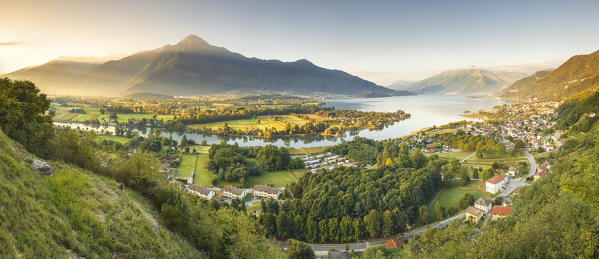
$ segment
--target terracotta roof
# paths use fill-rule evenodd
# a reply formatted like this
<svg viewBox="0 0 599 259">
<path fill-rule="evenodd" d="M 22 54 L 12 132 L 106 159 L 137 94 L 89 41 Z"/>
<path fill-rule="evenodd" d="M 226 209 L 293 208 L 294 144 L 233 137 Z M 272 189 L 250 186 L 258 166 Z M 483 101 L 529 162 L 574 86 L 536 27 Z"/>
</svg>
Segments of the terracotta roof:
<svg viewBox="0 0 599 259">
<path fill-rule="evenodd" d="M 204 186 L 200 186 L 193 184 L 189 184 L 188 188 L 196 192 L 199 192 L 200 194 L 208 196 L 209 195 L 211 191 L 206 187 Z"/>
<path fill-rule="evenodd" d="M 481 197 L 481 198 L 478 199 L 475 203 L 475 204 L 480 205 L 487 206 L 491 204 L 491 201 Z"/>
<path fill-rule="evenodd" d="M 279 189 L 267 186 L 261 185 L 257 185 L 255 186 L 254 187 L 254 191 L 258 191 L 263 192 L 270 194 L 275 195 L 279 193 Z"/>
<path fill-rule="evenodd" d="M 238 188 L 231 186 L 225 186 L 224 189 L 225 192 L 229 192 L 234 194 L 237 195 L 242 195 L 244 191 L 243 189 Z"/>
<path fill-rule="evenodd" d="M 506 176 L 506 174 L 502 174 L 497 176 L 496 176 L 487 180 L 486 182 L 493 184 L 496 184 L 504 180 Z"/>
<path fill-rule="evenodd" d="M 470 214 L 476 216 L 480 216 L 484 214 L 485 213 L 481 210 L 477 208 L 471 206 L 467 207 L 466 212 L 468 214 Z"/>
<path fill-rule="evenodd" d="M 538 172 L 535 174 L 541 177 L 548 175 L 547 174 L 547 172 L 545 171 L 542 171 Z"/>
<path fill-rule="evenodd" d="M 394 248 L 403 247 L 404 245 L 404 241 L 396 238 L 392 238 L 385 242 L 385 246 L 389 248 Z"/>
<path fill-rule="evenodd" d="M 505 216 L 511 213 L 512 208 L 510 207 L 495 205 L 492 209 L 491 213 L 494 215 L 500 215 Z"/>
</svg>

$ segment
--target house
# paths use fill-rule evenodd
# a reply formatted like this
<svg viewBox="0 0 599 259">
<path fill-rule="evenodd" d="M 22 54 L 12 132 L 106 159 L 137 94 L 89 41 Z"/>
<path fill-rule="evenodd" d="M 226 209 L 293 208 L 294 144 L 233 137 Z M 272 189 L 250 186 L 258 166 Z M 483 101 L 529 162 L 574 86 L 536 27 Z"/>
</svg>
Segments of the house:
<svg viewBox="0 0 599 259">
<path fill-rule="evenodd" d="M 533 181 L 537 181 L 546 176 L 547 174 L 547 172 L 545 171 L 540 171 L 536 173 L 533 178 Z"/>
<path fill-rule="evenodd" d="M 508 182 L 508 178 L 506 174 L 502 174 L 497 176 L 496 176 L 487 180 L 486 183 L 486 191 L 494 194 L 501 190 L 502 187 Z"/>
<path fill-rule="evenodd" d="M 510 167 L 507 172 L 508 175 L 511 176 L 516 176 L 518 172 L 518 169 L 515 167 Z"/>
<path fill-rule="evenodd" d="M 255 185 L 253 191 L 254 189 L 254 196 L 257 197 L 270 198 L 274 199 L 278 199 L 281 193 L 280 189 L 262 185 Z"/>
<path fill-rule="evenodd" d="M 385 246 L 388 248 L 403 248 L 404 244 L 404 241 L 397 238 L 392 238 L 385 242 Z"/>
<path fill-rule="evenodd" d="M 233 199 L 236 198 L 242 199 L 248 193 L 243 189 L 238 188 L 236 187 L 230 186 L 226 186 L 224 187 L 223 196 Z"/>
<path fill-rule="evenodd" d="M 492 203 L 491 201 L 481 197 L 473 204 L 475 205 L 474 207 L 478 209 L 483 210 L 485 214 L 491 211 L 492 207 Z"/>
<path fill-rule="evenodd" d="M 504 218 L 511 213 L 512 209 L 512 207 L 502 206 L 497 205 L 493 206 L 491 213 L 492 217 L 492 220 L 496 220 L 502 218 Z"/>
<path fill-rule="evenodd" d="M 482 218 L 484 214 L 484 211 L 480 209 L 470 206 L 466 209 L 466 221 L 470 221 L 476 223 L 478 223 Z"/>
<path fill-rule="evenodd" d="M 215 194 L 215 192 L 211 190 L 204 186 L 200 186 L 193 184 L 189 184 L 188 187 L 188 191 L 205 199 L 210 200 L 214 198 Z"/>
</svg>

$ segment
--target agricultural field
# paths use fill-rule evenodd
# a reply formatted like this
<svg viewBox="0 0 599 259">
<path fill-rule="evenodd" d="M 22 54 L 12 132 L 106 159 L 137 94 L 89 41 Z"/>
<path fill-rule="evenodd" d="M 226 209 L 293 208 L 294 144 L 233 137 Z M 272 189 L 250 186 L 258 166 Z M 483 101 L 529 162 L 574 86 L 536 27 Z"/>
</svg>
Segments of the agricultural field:
<svg viewBox="0 0 599 259">
<path fill-rule="evenodd" d="M 215 130 L 222 128 L 225 123 L 231 128 L 234 129 L 239 130 L 247 128 L 264 130 L 267 126 L 268 128 L 274 127 L 278 130 L 284 129 L 286 122 L 288 122 L 293 125 L 293 124 L 302 125 L 310 121 L 291 115 L 280 115 L 281 119 L 279 120 L 273 120 L 274 116 L 259 116 L 255 119 L 231 120 L 227 121 L 199 124 L 192 124 L 187 127 L 194 128 L 201 128 L 205 127 Z"/>
<path fill-rule="evenodd" d="M 68 111 L 72 109 L 78 107 L 55 107 L 56 113 L 54 119 L 58 121 L 73 122 L 84 122 L 92 120 L 97 120 L 101 122 L 108 122 L 110 117 L 110 113 L 101 114 L 100 111 L 101 108 L 95 107 L 84 107 L 86 114 L 72 113 Z M 154 115 L 152 114 L 117 114 L 117 119 L 119 123 L 127 122 L 130 118 L 141 119 L 153 119 Z M 173 119 L 173 115 L 156 115 L 156 119 L 161 120 L 167 121 Z"/>
<path fill-rule="evenodd" d="M 441 207 L 449 208 L 452 207 L 459 207 L 459 201 L 465 193 L 470 193 L 474 195 L 475 200 L 481 197 L 489 199 L 493 198 L 492 194 L 486 192 L 482 187 L 483 186 L 480 181 L 474 181 L 474 183 L 469 185 L 465 186 L 456 187 L 448 189 L 443 189 L 437 200 L 440 203 Z"/>
</svg>

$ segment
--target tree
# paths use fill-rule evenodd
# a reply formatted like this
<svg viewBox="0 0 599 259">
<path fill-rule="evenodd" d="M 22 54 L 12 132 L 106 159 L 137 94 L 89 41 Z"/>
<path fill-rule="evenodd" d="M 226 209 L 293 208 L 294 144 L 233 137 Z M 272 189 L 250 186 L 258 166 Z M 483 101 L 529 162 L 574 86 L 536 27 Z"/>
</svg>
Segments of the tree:
<svg viewBox="0 0 599 259">
<path fill-rule="evenodd" d="M 291 222 L 284 211 L 281 211 L 276 218 L 277 233 L 277 237 L 280 238 L 284 238 L 288 237 L 291 233 L 292 229 L 291 228 Z"/>
<path fill-rule="evenodd" d="M 380 233 L 381 223 L 380 217 L 378 211 L 374 210 L 371 210 L 369 214 L 364 217 L 364 222 L 366 226 L 367 231 L 372 239 L 375 237 Z"/>
<path fill-rule="evenodd" d="M 433 214 L 434 216 L 436 221 L 444 220 L 443 219 L 444 217 L 442 208 L 441 207 L 439 202 L 437 201 L 436 201 L 433 208 Z"/>
<path fill-rule="evenodd" d="M 465 193 L 461 198 L 459 201 L 459 205 L 461 209 L 465 209 L 466 208 L 472 204 L 474 203 L 474 196 L 470 193 Z"/>
<path fill-rule="evenodd" d="M 186 135 L 184 135 L 181 140 L 180 144 L 179 144 L 181 148 L 184 148 L 188 146 L 188 141 Z"/>
<path fill-rule="evenodd" d="M 294 239 L 289 239 L 286 241 L 287 245 L 287 249 L 286 253 L 288 258 L 293 259 L 312 259 L 316 258 L 314 252 L 310 246 L 305 243 L 298 241 Z"/>
<path fill-rule="evenodd" d="M 39 89 L 30 81 L 14 81 L 7 78 L 0 78 L 0 127 L 5 134 L 11 138 L 22 144 L 31 152 L 40 155 L 45 156 L 49 155 L 47 145 L 49 140 L 54 134 L 54 129 L 52 125 L 52 118 L 55 112 L 49 111 L 50 101 L 45 94 L 41 94 Z"/>
<path fill-rule="evenodd" d="M 464 186 L 468 184 L 470 181 L 470 177 L 467 171 L 468 170 L 462 170 L 460 178 L 461 178 L 460 181 L 460 185 Z"/>
<path fill-rule="evenodd" d="M 395 224 L 393 216 L 391 211 L 387 210 L 383 213 L 383 220 L 382 235 L 386 237 L 392 235 L 395 230 Z"/>
<path fill-rule="evenodd" d="M 419 209 L 419 217 L 420 223 L 425 225 L 428 224 L 429 220 L 429 211 L 427 207 L 425 206 L 421 206 Z"/>
</svg>

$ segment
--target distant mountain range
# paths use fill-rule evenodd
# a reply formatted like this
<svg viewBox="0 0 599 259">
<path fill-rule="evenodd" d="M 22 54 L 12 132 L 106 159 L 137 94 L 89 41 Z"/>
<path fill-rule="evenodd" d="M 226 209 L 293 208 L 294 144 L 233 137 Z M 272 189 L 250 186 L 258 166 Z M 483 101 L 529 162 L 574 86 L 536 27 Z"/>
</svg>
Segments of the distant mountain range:
<svg viewBox="0 0 599 259">
<path fill-rule="evenodd" d="M 44 92 L 57 95 L 116 96 L 134 93 L 148 93 L 175 96 L 191 96 L 228 93 L 279 93 L 309 95 L 345 95 L 370 97 L 377 96 L 406 95 L 411 93 L 404 91 L 397 91 L 386 88 L 339 70 L 332 70 L 319 67 L 304 59 L 293 62 L 287 62 L 249 58 L 221 47 L 213 46 L 195 35 L 191 35 L 174 45 L 167 45 L 157 49 L 137 53 L 120 59 L 103 62 L 87 62 L 81 59 L 61 60 L 54 60 L 42 65 L 22 69 L 8 74 L 10 78 L 31 80 Z"/>
<path fill-rule="evenodd" d="M 553 71 L 540 71 L 528 77 L 521 79 L 502 91 L 499 96 L 503 98 L 526 100 L 539 100 L 543 101 L 552 100 L 560 100 L 574 96 L 580 93 L 599 90 L 599 51 L 590 54 L 573 56 Z"/>
<path fill-rule="evenodd" d="M 497 92 L 525 75 L 526 74 L 516 72 L 493 71 L 476 68 L 467 68 L 465 69 L 449 70 L 426 79 L 410 84 L 404 84 L 400 81 L 389 86 L 390 88 L 409 91 L 421 94 L 446 94 L 450 95 L 465 94 L 484 94 L 486 95 Z"/>
</svg>

